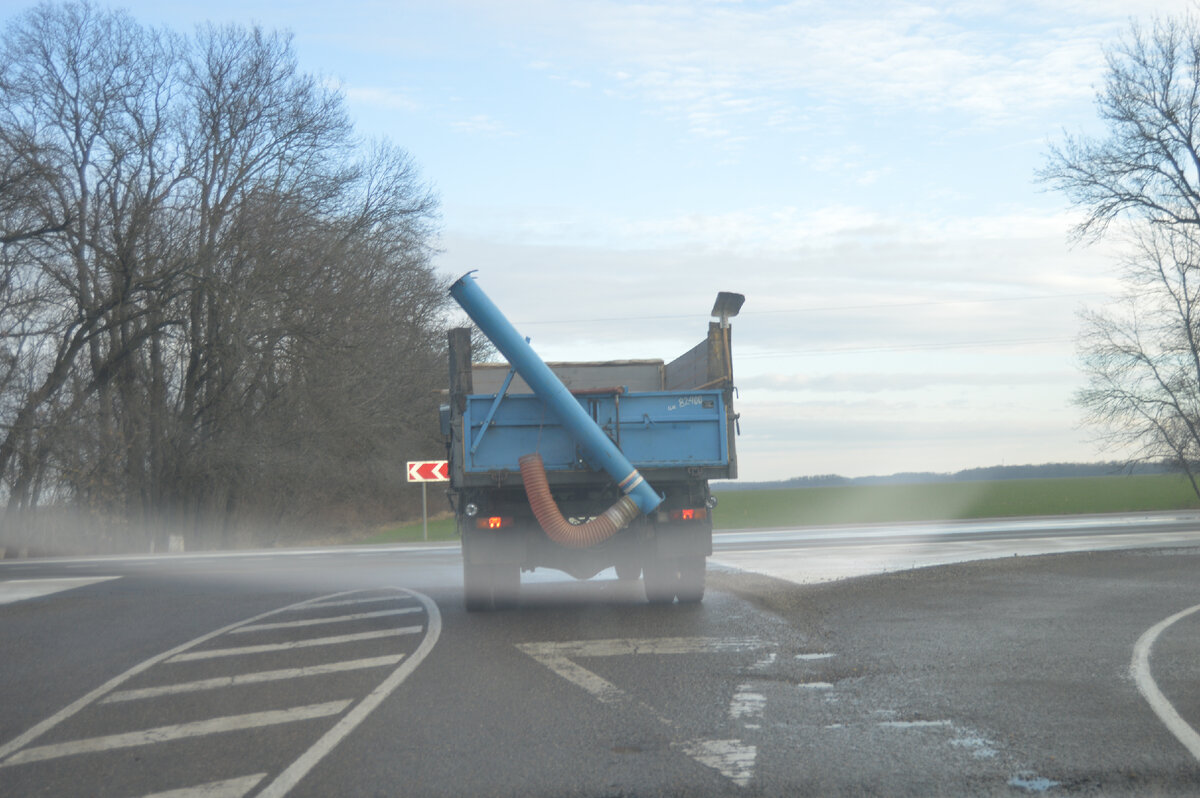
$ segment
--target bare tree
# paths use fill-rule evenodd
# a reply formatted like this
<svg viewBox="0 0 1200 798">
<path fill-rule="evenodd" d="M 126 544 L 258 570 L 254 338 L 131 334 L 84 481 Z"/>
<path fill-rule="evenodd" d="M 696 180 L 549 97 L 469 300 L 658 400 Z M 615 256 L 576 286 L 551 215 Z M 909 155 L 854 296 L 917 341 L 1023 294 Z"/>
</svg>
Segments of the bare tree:
<svg viewBox="0 0 1200 798">
<path fill-rule="evenodd" d="M 30 486 L 47 460 L 48 418 L 65 404 L 75 413 L 98 394 L 98 439 L 92 453 L 99 458 L 122 449 L 108 434 L 113 428 L 110 387 L 121 366 L 157 328 L 148 320 L 164 281 L 161 259 L 145 259 L 154 206 L 169 193 L 169 182 L 155 159 L 163 157 L 161 107 L 151 99 L 165 84 L 163 65 L 170 63 L 169 40 L 141 29 L 125 14 L 100 11 L 87 4 L 39 7 L 8 31 L 0 47 L 0 122 L 4 143 L 22 176 L 37 177 L 38 186 L 10 199 L 26 220 L 20 241 L 37 240 L 21 250 L 20 269 L 39 272 L 47 289 L 37 315 L 42 341 L 30 349 L 48 355 L 30 359 L 32 388 L 15 404 L 14 417 L 0 441 L 0 476 L 10 476 L 9 507 L 28 504 Z"/>
<path fill-rule="evenodd" d="M 1067 137 L 1062 145 L 1053 148 L 1040 178 L 1063 192 L 1086 213 L 1074 232 L 1078 239 L 1093 240 L 1108 234 L 1118 220 L 1131 243 L 1122 273 L 1127 290 L 1119 305 L 1085 312 L 1079 342 L 1081 362 L 1090 384 L 1076 396 L 1090 421 L 1100 426 L 1104 442 L 1130 453 L 1132 460 L 1170 460 L 1187 474 L 1200 497 L 1196 468 L 1200 461 L 1200 31 L 1195 16 L 1155 19 L 1148 28 L 1133 24 L 1125 38 L 1107 53 L 1107 76 L 1097 99 L 1098 114 L 1108 129 L 1106 138 Z"/>
<path fill-rule="evenodd" d="M 104 11 L 87 2 L 37 5 L 0 35 L 0 444 L 0 496 L 11 511 L 34 509 L 45 498 L 162 529 L 168 518 L 193 531 L 216 530 L 204 543 L 230 544 L 235 527 L 248 519 L 395 518 L 406 504 L 402 464 L 413 448 L 436 450 L 433 390 L 439 383 L 445 287 L 430 266 L 437 221 L 437 200 L 404 150 L 382 142 L 363 150 L 353 136 L 341 95 L 299 68 L 289 37 L 255 28 L 206 26 L 189 39 L 140 26 L 125 13 Z"/>
</svg>

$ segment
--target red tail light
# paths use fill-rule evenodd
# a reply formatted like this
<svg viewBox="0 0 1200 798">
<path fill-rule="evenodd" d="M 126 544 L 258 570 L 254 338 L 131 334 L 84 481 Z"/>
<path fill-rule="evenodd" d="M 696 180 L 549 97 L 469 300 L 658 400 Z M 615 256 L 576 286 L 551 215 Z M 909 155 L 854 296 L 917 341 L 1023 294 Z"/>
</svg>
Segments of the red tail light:
<svg viewBox="0 0 1200 798">
<path fill-rule="evenodd" d="M 705 508 L 684 508 L 670 511 L 670 519 L 673 521 L 692 521 L 703 520 L 708 517 L 708 510 Z"/>
<path fill-rule="evenodd" d="M 475 522 L 477 528 L 484 529 L 498 529 L 511 526 L 513 523 L 513 519 L 509 517 L 494 516 L 477 518 Z"/>
</svg>

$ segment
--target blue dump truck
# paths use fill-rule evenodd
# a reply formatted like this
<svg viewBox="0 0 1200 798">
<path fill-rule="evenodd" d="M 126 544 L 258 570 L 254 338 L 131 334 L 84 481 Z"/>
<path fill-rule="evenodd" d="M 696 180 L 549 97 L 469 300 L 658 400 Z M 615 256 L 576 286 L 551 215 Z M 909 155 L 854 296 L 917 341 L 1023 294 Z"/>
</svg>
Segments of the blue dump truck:
<svg viewBox="0 0 1200 798">
<path fill-rule="evenodd" d="M 716 504 L 708 480 L 736 478 L 734 391 L 729 319 L 740 311 L 744 296 L 728 292 L 719 293 L 706 339 L 674 361 L 646 360 L 545 364 L 468 273 L 452 285 L 450 293 L 508 364 L 472 364 L 470 327 L 449 332 L 449 403 L 442 408 L 442 428 L 448 451 L 451 500 L 462 542 L 466 609 L 479 612 L 517 604 L 521 573 L 545 566 L 585 580 L 612 566 L 623 581 L 643 578 L 646 597 L 652 603 L 699 602 L 704 594 L 706 557 L 712 552 L 712 511 Z"/>
</svg>

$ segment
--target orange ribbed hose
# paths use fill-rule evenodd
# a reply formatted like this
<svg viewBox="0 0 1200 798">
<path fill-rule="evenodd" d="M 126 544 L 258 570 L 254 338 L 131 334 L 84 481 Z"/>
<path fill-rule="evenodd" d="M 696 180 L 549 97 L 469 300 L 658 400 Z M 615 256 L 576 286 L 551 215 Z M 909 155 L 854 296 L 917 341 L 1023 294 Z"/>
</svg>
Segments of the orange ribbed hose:
<svg viewBox="0 0 1200 798">
<path fill-rule="evenodd" d="M 628 524 L 641 513 L 635 502 L 627 496 L 623 496 L 602 514 L 583 524 L 572 524 L 564 518 L 551 494 L 542 459 L 538 453 L 521 456 L 518 461 L 526 493 L 535 516 L 542 528 L 550 539 L 562 545 L 573 548 L 586 548 L 604 541 Z"/>
</svg>

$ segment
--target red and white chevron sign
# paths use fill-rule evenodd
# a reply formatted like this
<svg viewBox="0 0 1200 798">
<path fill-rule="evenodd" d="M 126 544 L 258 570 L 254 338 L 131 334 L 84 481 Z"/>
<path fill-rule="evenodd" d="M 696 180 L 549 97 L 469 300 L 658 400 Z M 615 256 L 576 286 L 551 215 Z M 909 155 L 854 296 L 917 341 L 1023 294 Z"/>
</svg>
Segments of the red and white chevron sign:
<svg viewBox="0 0 1200 798">
<path fill-rule="evenodd" d="M 408 461 L 408 482 L 435 482 L 448 481 L 448 461 L 444 460 L 437 461 Z"/>
</svg>

